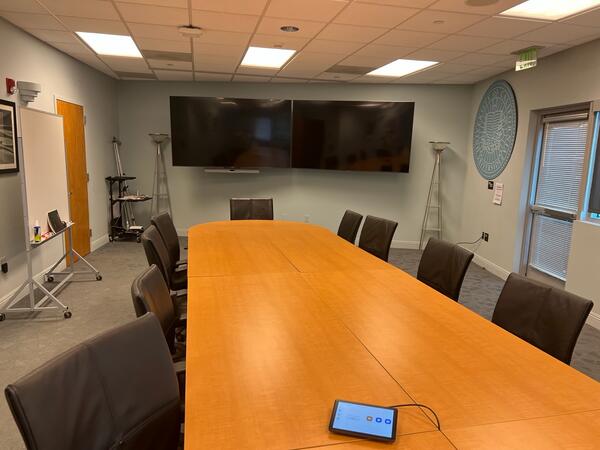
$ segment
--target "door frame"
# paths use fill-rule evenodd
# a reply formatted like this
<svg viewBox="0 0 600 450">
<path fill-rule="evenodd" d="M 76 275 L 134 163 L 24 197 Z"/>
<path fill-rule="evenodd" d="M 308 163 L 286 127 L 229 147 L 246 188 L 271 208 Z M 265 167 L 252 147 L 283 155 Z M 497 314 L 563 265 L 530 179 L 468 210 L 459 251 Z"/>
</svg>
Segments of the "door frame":
<svg viewBox="0 0 600 450">
<path fill-rule="evenodd" d="M 594 122 L 594 102 L 590 101 L 557 107 L 546 108 L 533 111 L 537 121 L 532 142 L 532 148 L 529 175 L 527 179 L 528 187 L 527 199 L 524 212 L 525 216 L 519 271 L 522 275 L 527 276 L 528 265 L 530 253 L 531 237 L 534 216 L 532 209 L 537 189 L 537 178 L 539 174 L 541 155 L 543 145 L 544 121 L 545 116 L 580 112 L 588 110 L 588 130 L 593 130 Z M 579 189 L 579 196 L 577 218 L 581 218 L 584 212 L 589 181 L 590 156 L 592 151 L 593 133 L 588 133 L 584 161 L 583 174 Z M 547 282 L 564 289 L 565 282 L 552 276 L 536 271 L 537 279 L 542 278 Z"/>
<path fill-rule="evenodd" d="M 90 204 L 89 187 L 91 179 L 90 173 L 88 169 L 87 147 L 86 118 L 86 113 L 85 115 L 86 107 L 85 102 L 82 101 L 73 97 L 60 94 L 54 94 L 53 99 L 54 113 L 58 115 L 58 101 L 62 101 L 80 106 L 83 108 L 84 116 L 84 147 L 86 163 L 86 173 L 88 176 L 87 194 L 88 216 L 88 235 L 90 251 L 93 251 L 92 240 L 92 229 L 90 217 Z M 71 217 L 72 214 L 70 202 L 70 196 L 69 198 L 69 216 Z M 67 165 L 67 171 L 69 170 Z"/>
</svg>

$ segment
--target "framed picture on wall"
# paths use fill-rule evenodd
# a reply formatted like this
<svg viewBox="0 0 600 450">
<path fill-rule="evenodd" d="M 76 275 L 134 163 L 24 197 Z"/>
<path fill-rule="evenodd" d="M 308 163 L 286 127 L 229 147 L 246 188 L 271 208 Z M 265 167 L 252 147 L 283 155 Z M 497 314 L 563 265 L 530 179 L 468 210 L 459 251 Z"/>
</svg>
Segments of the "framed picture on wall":
<svg viewBox="0 0 600 450">
<path fill-rule="evenodd" d="M 0 173 L 18 172 L 19 169 L 18 164 L 17 127 L 16 114 L 16 108 L 14 103 L 0 99 Z"/>
</svg>

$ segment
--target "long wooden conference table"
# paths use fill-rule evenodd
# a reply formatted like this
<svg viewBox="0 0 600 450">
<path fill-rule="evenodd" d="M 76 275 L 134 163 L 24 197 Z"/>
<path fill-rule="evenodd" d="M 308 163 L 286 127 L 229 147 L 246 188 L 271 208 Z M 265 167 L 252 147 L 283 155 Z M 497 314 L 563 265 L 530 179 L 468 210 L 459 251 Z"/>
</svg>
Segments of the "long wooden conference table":
<svg viewBox="0 0 600 450">
<path fill-rule="evenodd" d="M 189 276 L 188 305 L 185 449 L 297 449 L 325 447 L 342 450 L 371 449 L 458 449 L 505 448 L 539 449 L 570 448 L 585 449 L 600 448 L 600 384 L 505 331 L 396 268 L 355 247 L 321 226 L 279 221 L 232 221 L 201 224 L 189 230 L 188 272 Z M 411 407 L 399 409 L 396 443 L 390 445 L 331 434 L 327 427 L 335 398 L 384 406 L 416 402 L 432 407 L 440 418 L 441 432 L 425 409 Z"/>
</svg>

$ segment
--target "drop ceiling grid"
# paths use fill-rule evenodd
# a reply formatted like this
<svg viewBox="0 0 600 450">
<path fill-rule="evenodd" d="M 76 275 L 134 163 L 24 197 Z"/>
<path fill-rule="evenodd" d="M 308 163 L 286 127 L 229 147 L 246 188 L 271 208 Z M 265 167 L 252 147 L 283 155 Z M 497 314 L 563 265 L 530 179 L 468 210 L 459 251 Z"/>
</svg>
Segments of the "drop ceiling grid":
<svg viewBox="0 0 600 450">
<path fill-rule="evenodd" d="M 388 79 L 359 76 L 340 75 L 338 82 L 383 82 L 388 83 L 430 81 L 437 83 L 464 81 L 475 82 L 509 69 L 515 59 L 508 52 L 535 44 L 546 46 L 539 54 L 545 56 L 600 37 L 600 7 L 556 22 L 550 22 L 499 17 L 498 13 L 517 4 L 523 0 L 501 0 L 494 5 L 475 8 L 466 6 L 462 0 L 79 0 L 0 0 L 0 15 L 62 51 L 116 77 L 117 67 L 139 67 L 158 78 L 166 77 L 184 78 L 176 69 L 190 73 L 184 65 L 174 65 L 172 71 L 165 62 L 156 67 L 144 56 L 143 65 L 97 56 L 73 31 L 115 32 L 124 29 L 129 33 L 141 50 L 151 50 L 163 41 L 163 47 L 183 48 L 183 42 L 188 43 L 191 56 L 191 78 L 208 79 L 212 71 L 217 79 L 227 72 L 230 82 L 236 79 L 274 81 L 289 78 L 319 81 L 337 81 L 327 69 L 337 64 L 349 65 L 353 61 L 363 61 L 367 66 L 382 65 L 400 57 L 441 61 L 440 65 L 402 79 Z M 262 71 L 239 67 L 246 48 L 251 45 L 273 46 L 282 40 L 298 51 L 291 60 L 278 71 Z M 178 36 L 175 25 L 198 25 L 206 29 L 205 34 L 197 40 Z M 206 57 L 203 51 L 209 43 L 216 46 L 228 44 L 229 55 Z M 304 36 L 278 32 L 279 25 L 305 24 Z M 348 30 L 365 31 L 360 39 L 349 35 Z M 331 49 L 319 50 L 330 41 Z M 206 66 L 200 67 L 200 58 L 204 58 Z M 185 16 L 189 23 L 178 23 Z M 436 26 L 432 20 L 445 21 Z M 207 16 L 208 23 L 200 19 Z"/>
</svg>

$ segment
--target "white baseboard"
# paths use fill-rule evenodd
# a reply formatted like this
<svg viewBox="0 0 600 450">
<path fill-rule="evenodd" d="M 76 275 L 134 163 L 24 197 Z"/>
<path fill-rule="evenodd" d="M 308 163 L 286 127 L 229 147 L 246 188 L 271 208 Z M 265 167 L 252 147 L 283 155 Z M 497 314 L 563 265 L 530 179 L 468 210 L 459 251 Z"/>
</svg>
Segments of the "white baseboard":
<svg viewBox="0 0 600 450">
<path fill-rule="evenodd" d="M 391 246 L 392 248 L 401 249 L 411 249 L 418 250 L 419 248 L 419 242 L 417 241 L 407 241 L 393 240 Z"/>
<path fill-rule="evenodd" d="M 0 299 L 0 307 L 4 307 L 5 303 L 22 287 L 22 282 L 19 286 L 12 290 L 7 294 Z M 35 274 L 33 278 L 38 282 L 43 283 L 44 279 L 44 275 L 52 268 L 53 264 L 45 268 L 41 271 L 39 273 Z M 55 270 L 56 271 L 61 271 L 66 269 L 66 264 L 63 260 Z M 21 298 L 25 297 L 29 292 L 25 289 Z"/>
<path fill-rule="evenodd" d="M 510 274 L 510 272 L 485 258 L 477 254 L 476 253 L 473 259 L 473 263 L 487 270 L 491 273 L 497 276 L 503 280 L 506 280 Z"/>
<path fill-rule="evenodd" d="M 91 250 L 92 252 L 109 243 L 109 236 L 110 235 L 106 234 L 96 239 L 91 242 Z"/>
<path fill-rule="evenodd" d="M 595 312 L 591 312 L 586 322 L 589 325 L 599 330 L 600 330 L 600 314 Z"/>
</svg>

